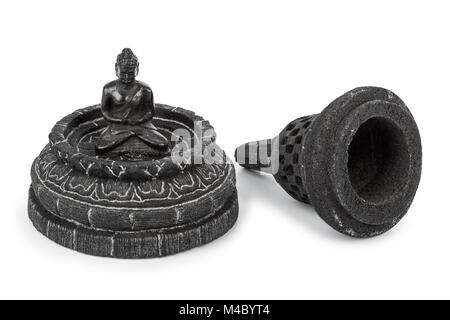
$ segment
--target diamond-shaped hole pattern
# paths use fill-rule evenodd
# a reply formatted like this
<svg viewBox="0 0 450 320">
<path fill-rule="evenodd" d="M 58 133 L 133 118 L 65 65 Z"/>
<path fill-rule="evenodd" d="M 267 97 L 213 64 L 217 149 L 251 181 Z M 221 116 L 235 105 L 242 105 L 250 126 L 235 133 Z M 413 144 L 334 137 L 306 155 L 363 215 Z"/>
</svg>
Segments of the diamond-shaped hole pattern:
<svg viewBox="0 0 450 320">
<path fill-rule="evenodd" d="M 280 162 L 279 170 L 275 177 L 278 183 L 294 198 L 305 203 L 309 203 L 309 199 L 303 184 L 300 170 L 301 168 L 300 157 L 302 150 L 302 144 L 304 141 L 304 137 L 307 132 L 309 127 L 317 115 L 312 116 L 307 116 L 296 119 L 287 125 L 280 135 L 280 147 L 279 145 L 280 154 L 279 158 Z"/>
</svg>

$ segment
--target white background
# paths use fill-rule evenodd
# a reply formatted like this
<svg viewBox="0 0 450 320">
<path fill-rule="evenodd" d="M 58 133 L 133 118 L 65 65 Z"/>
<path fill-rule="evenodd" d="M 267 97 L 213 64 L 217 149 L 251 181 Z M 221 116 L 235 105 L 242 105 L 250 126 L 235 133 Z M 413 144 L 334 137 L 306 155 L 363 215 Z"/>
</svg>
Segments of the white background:
<svg viewBox="0 0 450 320">
<path fill-rule="evenodd" d="M 5 1 L 0 4 L 1 171 L 0 176 L 0 298 L 124 298 L 183 299 L 244 298 L 248 299 L 353 298 L 450 298 L 449 144 L 450 6 L 449 1 L 210 1 L 80 1 Z M 366 85 L 382 86 L 395 92 L 406 102 L 418 122 L 423 144 L 423 175 L 415 200 L 405 218 L 390 232 L 370 240 L 357 240 L 337 233 L 321 220 L 312 208 L 292 199 L 268 176 L 254 175 L 237 167 L 240 216 L 234 228 L 223 237 L 205 246 L 165 258 L 127 261 L 87 256 L 61 247 L 48 240 L 34 229 L 27 216 L 27 197 L 30 165 L 46 143 L 48 134 L 54 123 L 77 108 L 99 103 L 103 84 L 114 79 L 114 61 L 123 47 L 131 47 L 140 59 L 141 66 L 139 79 L 149 83 L 157 101 L 194 110 L 211 121 L 218 134 L 218 142 L 231 157 L 236 146 L 247 141 L 273 137 L 293 118 L 319 112 L 335 98 L 354 87 Z"/>
</svg>

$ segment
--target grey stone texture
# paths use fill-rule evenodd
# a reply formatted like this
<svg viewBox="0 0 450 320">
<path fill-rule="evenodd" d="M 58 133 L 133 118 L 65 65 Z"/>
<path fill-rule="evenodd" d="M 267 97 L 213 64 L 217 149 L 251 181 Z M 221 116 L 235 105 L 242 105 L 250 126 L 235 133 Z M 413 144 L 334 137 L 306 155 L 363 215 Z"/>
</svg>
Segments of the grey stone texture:
<svg viewBox="0 0 450 320">
<path fill-rule="evenodd" d="M 312 204 L 322 219 L 336 230 L 347 235 L 361 238 L 372 237 L 383 233 L 395 226 L 406 213 L 413 200 L 420 181 L 422 160 L 422 154 L 420 134 L 413 116 L 402 100 L 389 90 L 376 87 L 361 87 L 350 91 L 335 100 L 319 114 L 300 118 L 289 123 L 275 139 L 244 144 L 236 149 L 236 156 L 244 153 L 243 159 L 237 159 L 241 166 L 254 170 L 275 168 L 271 159 L 264 159 L 251 145 L 270 150 L 266 157 L 273 157 L 274 151 L 277 151 L 279 167 L 272 171 L 277 182 L 296 200 Z"/>
<path fill-rule="evenodd" d="M 183 251 L 209 242 L 226 233 L 234 224 L 238 215 L 238 207 L 234 166 L 215 143 L 215 132 L 209 122 L 189 111 L 183 109 L 157 104 L 153 123 L 168 139 L 173 138 L 172 133 L 181 127 L 191 133 L 191 141 L 181 141 L 185 146 L 182 157 L 190 160 L 183 163 L 173 163 L 170 154 L 136 160 L 102 157 L 95 152 L 95 139 L 107 127 L 98 105 L 78 110 L 59 121 L 50 133 L 50 141 L 33 163 L 31 170 L 32 181 L 29 199 L 29 216 L 37 230 L 60 245 L 91 255 L 122 258 L 142 258 L 163 256 Z M 218 163 L 194 163 L 194 159 L 202 159 L 204 149 L 213 147 L 221 152 L 216 156 L 223 160 Z M 200 133 L 193 129 L 196 122 L 201 125 Z M 194 148 L 194 141 L 199 142 L 198 147 Z"/>
</svg>

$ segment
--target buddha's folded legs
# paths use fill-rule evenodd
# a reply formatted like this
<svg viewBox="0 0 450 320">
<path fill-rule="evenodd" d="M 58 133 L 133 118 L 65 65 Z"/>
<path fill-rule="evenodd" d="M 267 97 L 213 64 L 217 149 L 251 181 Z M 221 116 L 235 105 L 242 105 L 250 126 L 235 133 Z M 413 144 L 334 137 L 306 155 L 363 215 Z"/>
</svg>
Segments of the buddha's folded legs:
<svg viewBox="0 0 450 320">
<path fill-rule="evenodd" d="M 114 125 L 110 125 L 104 130 L 97 140 L 96 145 L 97 150 L 102 151 L 107 151 L 112 149 L 120 145 L 133 136 L 134 134 L 133 132 L 126 130 L 115 130 Z"/>
<path fill-rule="evenodd" d="M 134 131 L 139 138 L 147 144 L 158 149 L 163 150 L 167 149 L 169 143 L 165 136 L 161 134 L 153 124 L 149 122 L 144 123 L 135 130 Z"/>
<path fill-rule="evenodd" d="M 164 151 L 168 148 L 169 144 L 168 140 L 161 134 L 154 125 L 148 122 L 138 125 L 132 125 L 116 123 L 111 123 L 102 133 L 99 137 L 96 144 L 97 150 L 105 152 L 113 149 L 127 142 L 131 137 L 137 137 L 147 145 L 158 150 Z"/>
</svg>

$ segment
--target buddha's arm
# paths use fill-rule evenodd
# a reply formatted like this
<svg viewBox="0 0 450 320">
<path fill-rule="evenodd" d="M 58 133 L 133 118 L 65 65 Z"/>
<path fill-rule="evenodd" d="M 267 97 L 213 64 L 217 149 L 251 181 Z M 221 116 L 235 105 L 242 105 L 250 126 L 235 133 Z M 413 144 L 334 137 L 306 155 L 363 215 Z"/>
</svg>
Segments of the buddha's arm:
<svg viewBox="0 0 450 320">
<path fill-rule="evenodd" d="M 148 110 L 144 116 L 144 121 L 147 121 L 152 119 L 154 115 L 155 111 L 154 101 L 153 96 L 153 94 L 150 88 L 145 88 L 144 91 L 144 104 L 146 105 L 146 109 Z"/>
<path fill-rule="evenodd" d="M 105 119 L 111 122 L 119 122 L 119 123 L 123 121 L 122 119 L 116 118 L 113 116 L 112 109 L 112 104 L 111 97 L 109 93 L 105 88 L 103 91 L 101 105 L 101 110 L 103 115 Z"/>
</svg>

